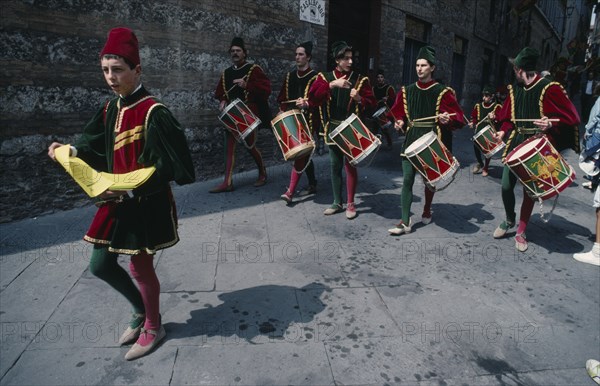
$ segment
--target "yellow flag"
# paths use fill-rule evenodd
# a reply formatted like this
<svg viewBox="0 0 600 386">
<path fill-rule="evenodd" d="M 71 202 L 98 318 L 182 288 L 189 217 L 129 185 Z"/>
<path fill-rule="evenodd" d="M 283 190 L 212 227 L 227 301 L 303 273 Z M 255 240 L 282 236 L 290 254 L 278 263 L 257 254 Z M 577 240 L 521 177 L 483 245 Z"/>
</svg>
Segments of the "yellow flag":
<svg viewBox="0 0 600 386">
<path fill-rule="evenodd" d="M 65 145 L 55 149 L 55 155 L 56 159 L 67 172 L 82 188 L 90 197 L 95 197 L 107 190 L 129 190 L 137 188 L 145 182 L 156 171 L 155 167 L 149 167 L 122 174 L 114 174 L 103 172 L 98 172 L 78 157 L 70 157 L 70 145 Z"/>
</svg>

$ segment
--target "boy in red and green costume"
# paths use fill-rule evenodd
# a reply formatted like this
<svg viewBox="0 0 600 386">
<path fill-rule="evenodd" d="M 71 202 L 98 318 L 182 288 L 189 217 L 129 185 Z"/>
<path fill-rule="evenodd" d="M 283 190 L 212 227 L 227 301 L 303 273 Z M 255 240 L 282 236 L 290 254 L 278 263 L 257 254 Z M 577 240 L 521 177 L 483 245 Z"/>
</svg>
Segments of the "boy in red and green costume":
<svg viewBox="0 0 600 386">
<path fill-rule="evenodd" d="M 146 90 L 141 83 L 141 69 L 137 37 L 128 28 L 115 28 L 109 32 L 107 41 L 100 54 L 101 67 L 106 81 L 118 97 L 107 102 L 84 128 L 84 133 L 71 149 L 71 155 L 80 157 L 96 170 L 120 175 L 153 165 L 156 169 L 149 180 L 133 191 L 106 191 L 100 195 L 103 200 L 84 239 L 94 244 L 89 271 L 106 282 L 120 293 L 132 304 L 134 315 L 128 327 L 119 340 L 119 344 L 136 342 L 124 358 L 131 360 L 149 353 L 166 335 L 160 319 L 159 308 L 160 285 L 154 269 L 153 258 L 157 251 L 171 246 L 178 242 L 176 209 L 169 183 L 174 180 L 179 184 L 192 183 L 195 178 L 194 169 L 184 133 L 179 124 L 170 111 Z M 139 290 L 117 260 L 119 254 L 131 255 L 130 270 L 138 284 Z M 49 148 L 49 156 L 55 160 L 54 150 L 62 144 L 54 142 Z"/>
<path fill-rule="evenodd" d="M 481 121 L 487 118 L 493 123 L 497 112 L 500 108 L 502 106 L 494 101 L 494 88 L 489 85 L 484 87 L 482 95 L 482 101 L 476 104 L 473 109 L 471 115 L 471 121 L 468 126 L 475 130 L 474 135 L 486 125 L 477 126 Z M 478 163 L 473 170 L 473 174 L 477 174 L 482 173 L 483 176 L 487 176 L 490 160 L 491 159 L 486 157 L 484 162 L 482 159 L 481 151 L 477 143 L 474 143 L 474 152 Z"/>
<path fill-rule="evenodd" d="M 501 126 L 495 138 L 502 139 L 508 135 L 504 152 L 502 157 L 504 162 L 507 155 L 519 145 L 536 134 L 544 133 L 555 148 L 559 151 L 570 148 L 578 152 L 579 143 L 577 126 L 581 121 L 574 105 L 569 99 L 567 93 L 560 84 L 541 77 L 535 70 L 539 55 L 538 51 L 526 46 L 511 62 L 516 76 L 517 84 L 508 88 L 508 96 L 497 115 L 497 119 Z M 515 201 L 514 188 L 517 182 L 517 178 L 505 164 L 503 171 L 502 180 L 502 198 L 505 210 L 506 218 L 496 229 L 493 234 L 494 238 L 501 238 L 505 236 L 508 230 L 516 225 Z M 515 238 L 516 248 L 520 251 L 527 251 L 528 245 L 525 236 L 525 230 L 533 209 L 534 202 L 527 193 L 524 186 L 520 217 Z M 514 120 L 532 119 L 532 122 L 519 122 Z M 558 122 L 553 122 L 549 119 L 558 119 Z"/>
<path fill-rule="evenodd" d="M 384 72 L 381 68 L 377 72 L 376 83 L 373 89 L 374 95 L 377 101 L 376 110 L 381 108 L 387 105 L 390 109 L 393 106 L 396 95 L 394 88 L 386 82 Z M 378 121 L 374 122 L 379 128 L 382 134 L 385 138 L 388 149 L 391 149 L 392 145 L 392 139 L 389 130 L 390 122 L 382 126 L 381 127 Z M 391 117 L 389 117 L 391 121 Z"/>
<path fill-rule="evenodd" d="M 320 72 L 309 91 L 309 106 L 314 107 L 320 107 L 325 142 L 329 147 L 329 152 L 331 168 L 331 175 L 334 201 L 332 205 L 324 211 L 324 215 L 331 215 L 343 211 L 342 200 L 342 165 L 346 171 L 347 204 L 346 217 L 351 220 L 357 216 L 354 199 L 357 183 L 357 169 L 345 159 L 344 154 L 329 136 L 332 131 L 353 113 L 358 116 L 366 109 L 373 108 L 376 104 L 371 85 L 368 78 L 352 71 L 352 48 L 345 41 L 338 41 L 332 44 L 332 55 L 336 62 L 336 68 L 330 72 Z"/>
<path fill-rule="evenodd" d="M 260 66 L 246 61 L 247 52 L 243 39 L 235 36 L 232 40 L 229 50 L 233 65 L 224 70 L 216 87 L 215 98 L 220 101 L 219 110 L 221 111 L 230 103 L 239 98 L 262 122 L 266 126 L 270 125 L 270 116 L 266 117 L 265 111 L 268 111 L 268 98 L 271 92 L 271 83 Z M 228 192 L 234 190 L 232 179 L 237 142 L 234 136 L 228 130 L 224 130 L 225 148 L 225 171 L 224 182 L 210 191 L 212 193 Z M 256 145 L 258 128 L 247 136 L 245 140 L 249 147 L 248 151 L 257 165 L 259 174 L 258 180 L 254 183 L 255 187 L 263 186 L 267 180 L 266 170 L 261 154 Z"/>
<path fill-rule="evenodd" d="M 309 108 L 308 97 L 308 93 L 312 84 L 317 78 L 317 72 L 310 68 L 310 61 L 312 57 L 312 50 L 313 46 L 312 42 L 308 41 L 300 44 L 296 47 L 295 57 L 297 69 L 287 73 L 283 85 L 277 99 L 281 113 L 293 108 L 301 110 L 303 113 L 309 126 L 310 133 L 316 133 L 319 124 L 318 109 L 314 108 Z M 296 187 L 304 169 L 305 169 L 309 184 L 306 190 L 306 194 L 311 194 L 316 193 L 316 180 L 314 166 L 314 162 L 310 159 L 311 155 L 309 155 L 295 159 L 291 174 L 289 188 L 279 197 L 291 205 Z M 296 101 L 292 104 L 288 101 Z"/>
<path fill-rule="evenodd" d="M 391 109 L 391 113 L 397 120 L 394 126 L 398 131 L 406 131 L 402 152 L 423 135 L 433 131 L 441 138 L 441 129 L 454 130 L 464 126 L 463 113 L 459 105 L 453 90 L 439 83 L 431 77 L 435 68 L 435 50 L 429 46 L 425 46 L 419 51 L 416 63 L 416 69 L 419 80 L 413 84 L 401 88 Z M 402 219 L 395 227 L 388 230 L 390 234 L 399 235 L 411 232 L 412 228 L 410 213 L 413 197 L 412 189 L 415 177 L 415 168 L 404 156 L 402 160 L 403 180 L 401 203 L 402 207 Z M 422 223 L 430 224 L 432 217 L 431 206 L 434 192 L 425 186 L 425 203 L 422 216 Z M 405 130 L 404 127 L 407 123 L 416 119 L 436 116 L 436 118 L 429 121 L 416 122 Z"/>
</svg>

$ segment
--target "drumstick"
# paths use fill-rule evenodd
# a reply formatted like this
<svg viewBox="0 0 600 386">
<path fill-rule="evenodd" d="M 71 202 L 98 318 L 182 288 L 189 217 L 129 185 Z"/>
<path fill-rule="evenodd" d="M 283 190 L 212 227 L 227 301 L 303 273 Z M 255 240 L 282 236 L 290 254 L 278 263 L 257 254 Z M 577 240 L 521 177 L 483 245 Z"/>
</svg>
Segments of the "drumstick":
<svg viewBox="0 0 600 386">
<path fill-rule="evenodd" d="M 443 114 L 437 114 L 439 115 L 427 117 L 415 119 L 411 121 L 414 122 L 423 121 L 437 118 Z M 448 115 L 451 116 L 457 115 L 455 114 L 457 113 L 452 113 Z"/>
<path fill-rule="evenodd" d="M 513 122 L 532 122 L 538 120 L 542 120 L 540 119 L 514 119 Z M 552 118 L 554 119 L 548 119 L 549 122 L 558 122 L 561 120 L 557 118 Z"/>
<path fill-rule="evenodd" d="M 230 92 L 234 87 L 239 86 L 236 82 L 235 84 L 225 92 L 226 94 Z M 245 78 L 248 76 L 246 75 L 240 79 L 245 80 Z"/>
</svg>

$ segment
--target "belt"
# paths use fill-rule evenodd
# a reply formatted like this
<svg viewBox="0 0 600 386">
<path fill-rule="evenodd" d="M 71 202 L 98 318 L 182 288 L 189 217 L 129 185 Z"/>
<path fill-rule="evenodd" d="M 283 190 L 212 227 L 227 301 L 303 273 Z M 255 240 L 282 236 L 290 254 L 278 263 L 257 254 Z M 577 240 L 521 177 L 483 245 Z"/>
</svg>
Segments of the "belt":
<svg viewBox="0 0 600 386">
<path fill-rule="evenodd" d="M 528 135 L 533 135 L 542 132 L 542 130 L 538 128 L 533 128 L 517 127 L 517 131 L 519 134 Z"/>
<path fill-rule="evenodd" d="M 436 124 L 433 122 L 413 122 L 408 124 L 412 127 L 423 128 L 432 128 L 436 127 Z"/>
<path fill-rule="evenodd" d="M 131 199 L 128 195 L 124 194 L 126 195 L 122 195 L 106 199 L 102 199 L 98 201 L 94 202 L 97 207 L 100 207 L 108 203 L 114 203 L 118 204 L 130 199 Z"/>
</svg>

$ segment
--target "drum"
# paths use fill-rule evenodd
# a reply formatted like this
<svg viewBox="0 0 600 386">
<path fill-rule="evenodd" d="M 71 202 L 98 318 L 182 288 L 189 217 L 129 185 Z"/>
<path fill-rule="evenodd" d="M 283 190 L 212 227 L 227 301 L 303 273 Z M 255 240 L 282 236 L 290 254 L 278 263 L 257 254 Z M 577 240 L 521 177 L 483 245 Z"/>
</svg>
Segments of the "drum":
<svg viewBox="0 0 600 386">
<path fill-rule="evenodd" d="M 496 132 L 492 125 L 488 124 L 476 133 L 473 137 L 474 142 L 478 145 L 485 157 L 489 159 L 500 150 L 505 147 L 505 143 L 501 140 L 496 141 L 493 136 Z"/>
<path fill-rule="evenodd" d="M 290 110 L 279 115 L 272 120 L 271 123 L 275 136 L 286 161 L 295 159 L 311 153 L 315 147 L 315 143 L 313 139 L 308 125 L 304 116 L 300 110 Z"/>
<path fill-rule="evenodd" d="M 525 187 L 528 194 L 532 199 L 540 199 L 545 200 L 557 195 L 571 184 L 575 178 L 575 173 L 572 167 L 568 165 L 561 155 L 552 145 L 549 141 L 546 136 L 534 136 L 525 141 L 509 153 L 505 159 L 505 163 L 518 178 Z"/>
<path fill-rule="evenodd" d="M 390 112 L 389 106 L 385 105 L 379 109 L 373 114 L 372 118 L 376 120 L 378 123 L 380 127 L 382 127 L 389 123 L 390 123 L 390 121 L 388 117 L 388 115 Z"/>
<path fill-rule="evenodd" d="M 438 191 L 446 188 L 454 179 L 460 165 L 456 159 L 439 139 L 434 132 L 429 132 L 419 138 L 406 148 L 404 154 L 411 163 L 424 178 L 431 190 Z"/>
<path fill-rule="evenodd" d="M 261 122 L 247 106 L 240 99 L 236 99 L 226 106 L 218 117 L 219 119 L 234 137 L 237 141 L 245 143 L 245 138 L 249 135 L 259 126 Z"/>
<path fill-rule="evenodd" d="M 355 114 L 351 114 L 348 118 L 340 123 L 329 135 L 330 139 L 337 145 L 348 158 L 350 164 L 357 167 L 360 163 L 368 165 L 374 156 L 378 148 L 382 142 L 375 136 L 368 129 Z M 369 162 L 364 162 L 368 160 Z"/>
</svg>

